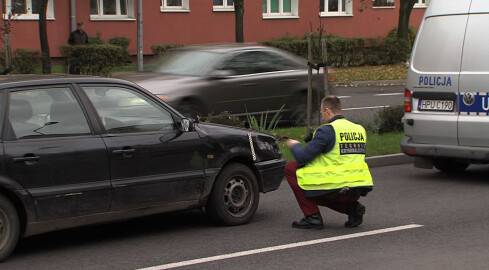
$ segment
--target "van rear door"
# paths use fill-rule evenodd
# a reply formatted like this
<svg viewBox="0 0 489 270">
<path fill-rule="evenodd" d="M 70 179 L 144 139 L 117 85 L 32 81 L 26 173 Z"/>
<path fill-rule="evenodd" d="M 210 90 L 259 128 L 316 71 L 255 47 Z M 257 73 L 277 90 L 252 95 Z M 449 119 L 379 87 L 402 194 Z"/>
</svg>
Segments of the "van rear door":
<svg viewBox="0 0 489 270">
<path fill-rule="evenodd" d="M 487 35 L 487 27 L 489 24 L 489 1 L 485 0 L 473 0 L 472 3 L 468 20 L 463 51 L 460 78 L 460 87 L 459 100 L 460 114 L 458 124 L 458 136 L 460 145 L 469 146 L 474 146 L 489 147 L 489 48 L 489 35 Z"/>
<path fill-rule="evenodd" d="M 405 113 L 405 119 L 409 119 L 412 124 L 405 125 L 405 135 L 411 137 L 413 143 L 454 145 L 458 145 L 457 136 L 457 120 L 458 116 L 457 101 L 462 52 L 466 25 L 468 17 L 468 2 L 466 12 L 447 16 L 426 16 L 420 29 L 414 46 L 407 78 L 406 87 L 412 94 L 412 113 Z"/>
</svg>

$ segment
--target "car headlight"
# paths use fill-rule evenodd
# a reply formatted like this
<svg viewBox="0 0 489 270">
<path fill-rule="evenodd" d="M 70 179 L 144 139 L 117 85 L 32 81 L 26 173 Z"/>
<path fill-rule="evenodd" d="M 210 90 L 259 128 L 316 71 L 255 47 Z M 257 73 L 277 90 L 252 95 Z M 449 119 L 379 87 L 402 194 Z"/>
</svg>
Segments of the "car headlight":
<svg viewBox="0 0 489 270">
<path fill-rule="evenodd" d="M 264 153 L 262 154 L 268 153 L 268 155 L 272 155 L 274 159 L 275 158 L 280 158 L 282 154 L 278 145 L 274 139 L 270 137 L 266 136 L 258 136 L 257 139 L 257 145 L 260 150 L 260 153 Z"/>
</svg>

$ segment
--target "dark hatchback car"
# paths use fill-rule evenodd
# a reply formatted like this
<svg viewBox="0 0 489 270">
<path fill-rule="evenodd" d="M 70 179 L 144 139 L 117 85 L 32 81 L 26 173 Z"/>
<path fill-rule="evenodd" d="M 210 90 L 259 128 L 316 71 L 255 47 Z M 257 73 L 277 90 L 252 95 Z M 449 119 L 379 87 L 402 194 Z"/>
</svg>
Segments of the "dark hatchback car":
<svg viewBox="0 0 489 270">
<path fill-rule="evenodd" d="M 5 259 L 13 250 L 19 238 L 55 230 L 164 212 L 205 207 L 212 221 L 224 225 L 238 225 L 250 221 L 258 207 L 259 193 L 276 190 L 282 181 L 285 162 L 273 136 L 244 129 L 192 122 L 147 91 L 130 82 L 107 78 L 58 76 L 42 77 L 32 75 L 27 77 L 11 76 L 0 78 L 0 125 L 1 129 L 0 154 L 0 261 Z"/>
<path fill-rule="evenodd" d="M 281 117 L 282 122 L 300 125 L 306 124 L 306 113 L 308 81 L 308 72 L 307 61 L 290 53 L 274 48 L 263 46 L 243 44 L 221 44 L 212 45 L 188 46 L 172 50 L 162 56 L 152 67 L 150 72 L 135 73 L 137 72 L 119 73 L 113 76 L 135 82 L 159 97 L 185 115 L 194 118 L 198 115 L 204 117 L 211 113 L 217 114 L 224 111 L 239 116 L 252 114 L 258 117 L 268 111 L 271 116 L 283 106 Z M 324 87 L 323 76 L 314 72 L 312 80 L 313 84 L 313 105 L 317 105 L 324 94 Z"/>
</svg>

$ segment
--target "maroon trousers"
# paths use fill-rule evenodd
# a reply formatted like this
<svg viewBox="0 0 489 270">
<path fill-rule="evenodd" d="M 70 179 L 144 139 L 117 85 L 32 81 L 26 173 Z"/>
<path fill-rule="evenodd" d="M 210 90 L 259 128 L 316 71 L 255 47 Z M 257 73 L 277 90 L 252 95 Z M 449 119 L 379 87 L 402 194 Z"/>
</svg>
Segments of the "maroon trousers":
<svg viewBox="0 0 489 270">
<path fill-rule="evenodd" d="M 312 198 L 305 198 L 304 194 L 304 190 L 299 187 L 296 175 L 297 166 L 299 165 L 296 161 L 288 162 L 284 170 L 286 178 L 292 190 L 301 209 L 305 217 L 319 212 L 318 205 L 327 207 L 338 212 L 346 214 L 348 205 L 357 201 L 360 196 L 339 195 L 336 193 L 323 195 L 318 197 Z"/>
</svg>

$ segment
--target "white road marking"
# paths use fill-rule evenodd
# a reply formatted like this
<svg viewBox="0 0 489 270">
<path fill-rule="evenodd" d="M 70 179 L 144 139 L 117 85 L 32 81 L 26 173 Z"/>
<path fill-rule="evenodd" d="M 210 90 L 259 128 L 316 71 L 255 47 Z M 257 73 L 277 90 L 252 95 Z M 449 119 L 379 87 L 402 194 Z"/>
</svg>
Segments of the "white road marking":
<svg viewBox="0 0 489 270">
<path fill-rule="evenodd" d="M 336 96 L 340 99 L 345 98 L 349 98 L 352 96 Z"/>
<path fill-rule="evenodd" d="M 377 106 L 365 107 L 349 108 L 344 108 L 342 109 L 343 111 L 354 110 L 371 109 L 382 108 L 391 107 L 388 105 L 380 105 L 382 106 Z"/>
<path fill-rule="evenodd" d="M 251 255 L 270 252 L 307 246 L 337 241 L 369 236 L 380 234 L 423 227 L 425 225 L 414 224 L 407 225 L 382 229 L 364 232 L 345 235 L 314 240 L 300 242 L 257 249 L 233 253 L 209 257 L 173 263 L 138 269 L 139 270 L 156 270 L 171 269 L 186 266 L 199 264 L 216 261 Z"/>
<path fill-rule="evenodd" d="M 391 96 L 400 95 L 404 95 L 404 93 L 385 93 L 383 94 L 374 94 L 374 96 Z"/>
</svg>

